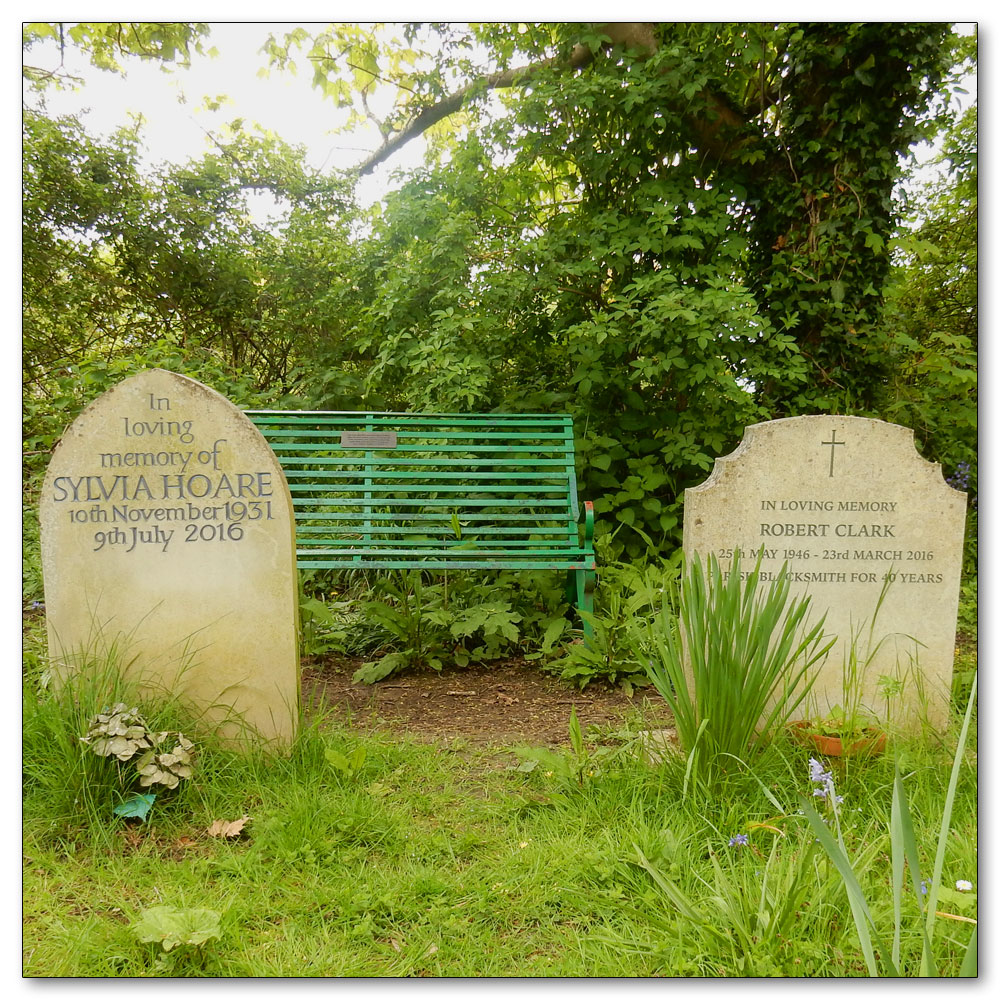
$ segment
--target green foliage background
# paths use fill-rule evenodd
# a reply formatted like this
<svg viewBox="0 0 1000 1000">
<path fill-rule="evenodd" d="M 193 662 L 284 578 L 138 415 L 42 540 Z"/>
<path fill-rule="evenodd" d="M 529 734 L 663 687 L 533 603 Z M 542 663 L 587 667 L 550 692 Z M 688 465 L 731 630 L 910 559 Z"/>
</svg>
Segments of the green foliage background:
<svg viewBox="0 0 1000 1000">
<path fill-rule="evenodd" d="M 396 95 L 392 113 L 380 123 L 388 142 L 421 130 L 430 138 L 428 160 L 371 209 L 354 200 L 357 171 L 323 174 L 306 167 L 303 152 L 235 120 L 198 161 L 140 170 L 135 129 L 97 141 L 77 119 L 47 115 L 43 98 L 24 108 L 23 344 L 26 531 L 32 532 L 33 490 L 62 429 L 88 401 L 126 374 L 156 365 L 198 377 L 242 405 L 452 411 L 567 410 L 577 419 L 580 494 L 595 501 L 599 534 L 612 535 L 610 554 L 631 558 L 672 550 L 680 540 L 683 490 L 704 480 L 715 457 L 733 450 L 748 423 L 801 413 L 841 411 L 913 425 L 924 456 L 976 478 L 976 108 L 958 118 L 947 98 L 959 69 L 975 65 L 976 43 L 941 24 L 657 24 L 626 33 L 623 25 L 489 23 L 476 25 L 397 26 L 402 38 L 342 23 L 269 40 L 268 56 L 278 69 L 307 56 L 318 88 L 361 119 L 377 89 Z M 128 55 L 182 62 L 208 38 L 207 25 L 27 25 L 25 62 L 46 35 L 80 46 L 102 67 L 113 69 Z M 912 143 L 938 133 L 952 174 L 905 206 L 896 188 Z M 247 199 L 260 189 L 272 192 L 285 210 L 277 227 L 255 222 Z M 41 89 L 52 82 L 27 65 L 26 76 Z"/>
</svg>

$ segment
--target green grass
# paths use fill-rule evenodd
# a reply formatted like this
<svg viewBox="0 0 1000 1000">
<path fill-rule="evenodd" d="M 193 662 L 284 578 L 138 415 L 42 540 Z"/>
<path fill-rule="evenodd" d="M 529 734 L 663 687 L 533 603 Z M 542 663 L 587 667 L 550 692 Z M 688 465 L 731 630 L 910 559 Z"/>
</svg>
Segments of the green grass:
<svg viewBox="0 0 1000 1000">
<path fill-rule="evenodd" d="M 588 732 L 570 767 L 524 770 L 525 758 L 511 753 L 361 734 L 328 722 L 308 724 L 288 757 L 241 756 L 201 740 L 195 778 L 158 802 L 145 825 L 113 818 L 115 779 L 73 741 L 99 691 L 60 704 L 38 690 L 34 641 L 29 635 L 24 704 L 24 974 L 36 977 L 160 976 L 253 977 L 336 976 L 342 977 L 865 976 L 866 969 L 841 878 L 818 849 L 797 804 L 799 794 L 809 795 L 808 752 L 779 741 L 754 758 L 752 773 L 734 765 L 717 790 L 684 794 L 683 761 L 647 764 L 622 734 Z M 892 925 L 889 825 L 894 759 L 899 761 L 914 818 L 923 872 L 931 871 L 956 733 L 933 743 L 896 743 L 885 757 L 836 769 L 844 840 L 877 923 Z M 977 772 L 973 738 L 960 773 L 942 885 L 966 878 L 977 885 Z M 220 937 L 162 955 L 158 946 L 140 942 L 132 929 L 145 909 L 160 906 L 213 910 L 221 915 Z M 956 975 L 972 925 L 939 918 L 934 953 L 942 975 Z M 204 832 L 215 819 L 231 819 L 252 816 L 239 840 L 210 839 Z M 362 745 L 365 759 L 351 776 L 327 762 L 327 749 L 348 756 Z M 903 920 L 902 953 L 912 957 L 922 946 L 916 919 Z M 183 719 L 143 706 L 152 725 L 162 717 L 184 730 Z M 920 904 L 911 890 L 903 895 L 904 916 L 917 917 Z M 747 846 L 729 847 L 736 834 L 746 834 Z"/>
</svg>

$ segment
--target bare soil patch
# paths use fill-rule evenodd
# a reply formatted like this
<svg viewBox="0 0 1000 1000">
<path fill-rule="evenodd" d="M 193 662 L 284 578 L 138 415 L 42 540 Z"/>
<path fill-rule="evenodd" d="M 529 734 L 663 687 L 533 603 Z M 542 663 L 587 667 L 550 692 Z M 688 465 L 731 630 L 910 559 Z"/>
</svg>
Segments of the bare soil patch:
<svg viewBox="0 0 1000 1000">
<path fill-rule="evenodd" d="M 304 663 L 302 673 L 302 702 L 316 711 L 321 709 L 363 731 L 403 732 L 430 741 L 462 739 L 476 746 L 529 744 L 554 747 L 568 744 L 569 717 L 574 706 L 581 726 L 622 727 L 628 717 L 641 713 L 646 728 L 665 729 L 672 727 L 671 715 L 663 699 L 651 688 L 637 689 L 630 699 L 622 690 L 603 683 L 591 684 L 581 691 L 539 671 L 536 665 L 517 659 L 436 673 L 431 671 L 404 673 L 373 685 L 353 683 L 352 676 L 362 661 L 332 658 Z"/>
</svg>

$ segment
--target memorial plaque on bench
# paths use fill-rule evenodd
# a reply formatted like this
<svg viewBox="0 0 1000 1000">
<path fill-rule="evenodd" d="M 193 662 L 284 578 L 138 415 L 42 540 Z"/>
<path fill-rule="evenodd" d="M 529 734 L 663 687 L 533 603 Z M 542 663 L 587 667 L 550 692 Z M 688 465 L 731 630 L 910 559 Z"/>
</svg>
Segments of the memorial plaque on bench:
<svg viewBox="0 0 1000 1000">
<path fill-rule="evenodd" d="M 341 447 L 345 449 L 363 449 L 367 450 L 392 449 L 397 448 L 397 437 L 396 432 L 343 431 L 341 435 Z"/>
<path fill-rule="evenodd" d="M 715 554 L 725 570 L 739 547 L 743 571 L 749 572 L 760 554 L 763 580 L 772 579 L 787 562 L 793 593 L 809 593 L 817 616 L 827 610 L 826 632 L 840 637 L 820 671 L 811 698 L 820 714 L 843 702 L 843 677 L 853 638 L 863 678 L 863 705 L 876 717 L 912 727 L 924 720 L 942 727 L 948 718 L 967 497 L 945 483 L 939 466 L 922 458 L 915 449 L 912 429 L 872 419 L 840 416 L 800 416 L 749 426 L 737 450 L 717 460 L 708 481 L 685 492 L 684 547 L 686 556 Z M 888 580 L 885 598 L 875 617 L 880 597 Z"/>
<path fill-rule="evenodd" d="M 266 742 L 290 743 L 298 718 L 297 587 L 292 506 L 284 475 L 270 447 L 248 418 L 220 394 L 192 379 L 155 369 L 123 381 L 88 406 L 65 432 L 47 468 L 41 503 L 41 542 L 50 656 L 57 680 L 113 652 L 142 688 L 180 698 L 229 739 L 246 734 Z"/>
</svg>

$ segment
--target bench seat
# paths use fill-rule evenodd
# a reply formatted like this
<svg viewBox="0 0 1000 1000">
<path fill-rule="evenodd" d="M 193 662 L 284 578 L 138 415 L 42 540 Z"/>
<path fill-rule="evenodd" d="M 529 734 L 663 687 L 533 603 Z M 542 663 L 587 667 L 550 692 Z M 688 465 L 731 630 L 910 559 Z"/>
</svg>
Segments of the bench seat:
<svg viewBox="0 0 1000 1000">
<path fill-rule="evenodd" d="M 586 502 L 582 527 L 577 492 L 572 418 L 565 414 L 449 414 L 255 410 L 246 413 L 271 446 L 286 476 L 295 512 L 297 560 L 300 569 L 555 570 L 568 573 L 570 598 L 581 610 L 591 610 L 596 566 L 593 543 L 593 507 Z"/>
</svg>

